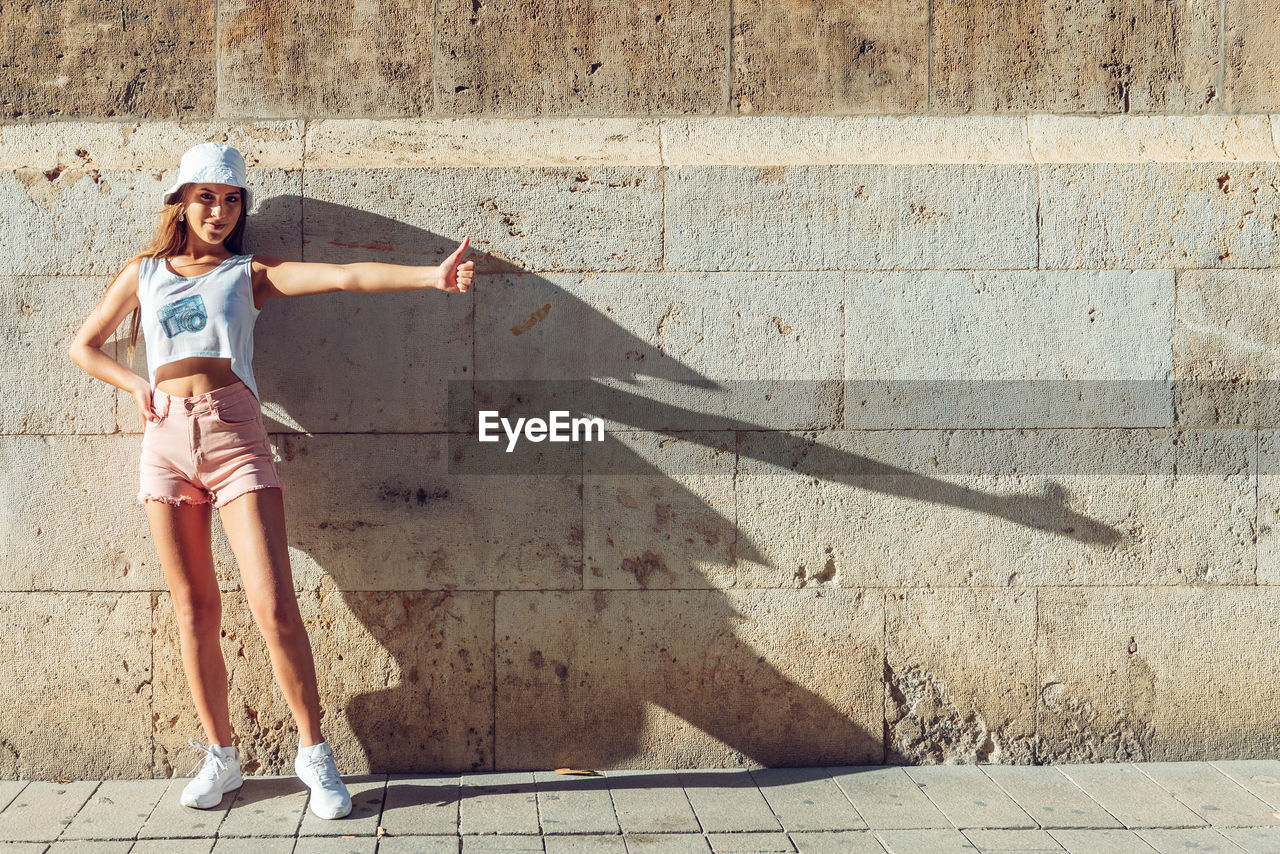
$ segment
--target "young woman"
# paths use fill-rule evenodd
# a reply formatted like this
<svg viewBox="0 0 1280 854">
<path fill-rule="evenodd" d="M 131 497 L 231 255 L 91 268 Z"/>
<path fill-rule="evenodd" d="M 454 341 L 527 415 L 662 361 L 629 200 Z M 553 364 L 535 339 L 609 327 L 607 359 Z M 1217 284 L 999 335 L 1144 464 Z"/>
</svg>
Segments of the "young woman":
<svg viewBox="0 0 1280 854">
<path fill-rule="evenodd" d="M 320 728 L 320 706 L 313 658 L 294 589 L 287 547 L 282 488 L 273 460 L 251 365 L 254 323 L 269 299 L 337 291 L 376 293 L 435 288 L 456 294 L 470 291 L 475 262 L 459 263 L 470 237 L 436 268 L 370 263 L 338 264 L 290 262 L 273 256 L 241 254 L 250 198 L 242 155 L 230 146 L 209 142 L 194 146 L 183 155 L 176 182 L 165 191 L 157 230 L 150 243 L 115 276 L 67 352 L 72 360 L 91 375 L 132 394 L 145 425 L 141 445 L 139 504 L 144 504 L 178 622 L 183 664 L 209 747 L 191 738 L 190 745 L 206 753 L 199 774 L 185 787 L 180 803 L 197 808 L 217 807 L 225 793 L 242 785 L 241 768 L 230 725 L 227 670 L 220 650 L 221 598 L 213 566 L 210 537 L 211 506 L 217 508 L 238 565 L 251 612 L 268 646 L 273 670 L 300 731 L 295 771 L 310 789 L 311 810 L 321 818 L 338 818 L 351 812 L 351 800 Z M 100 349 L 130 311 L 129 363 L 141 328 L 147 345 L 148 383 Z"/>
</svg>

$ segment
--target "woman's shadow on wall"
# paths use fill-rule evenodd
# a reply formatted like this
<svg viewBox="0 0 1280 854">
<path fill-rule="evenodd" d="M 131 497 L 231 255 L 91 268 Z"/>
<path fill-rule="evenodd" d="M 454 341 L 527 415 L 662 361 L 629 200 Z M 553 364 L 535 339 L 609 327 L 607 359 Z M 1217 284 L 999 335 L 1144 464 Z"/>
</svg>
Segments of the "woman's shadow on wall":
<svg viewBox="0 0 1280 854">
<path fill-rule="evenodd" d="M 772 563 L 767 545 L 739 526 L 734 505 L 735 465 L 983 513 L 1091 545 L 1113 545 L 1119 532 L 1068 508 L 1061 490 L 1014 496 L 989 494 L 824 442 L 800 432 L 841 426 L 840 378 L 719 383 L 661 340 L 641 338 L 616 319 L 634 295 L 607 291 L 592 274 L 532 274 L 485 252 L 472 236 L 478 284 L 472 293 L 329 294 L 270 303 L 258 320 L 255 360 L 266 416 L 281 455 L 292 549 L 306 553 L 369 634 L 396 662 L 382 689 L 351 696 L 344 713 L 375 773 L 559 766 L 630 767 L 658 754 L 674 765 L 672 715 L 719 743 L 723 760 L 775 766 L 882 762 L 882 598 L 845 589 L 821 564 L 802 572 Z M 437 265 L 458 243 L 384 217 L 307 198 L 303 260 Z M 657 435 L 609 436 L 598 446 L 523 443 L 512 455 L 458 431 L 481 407 L 526 416 L 559 408 L 601 416 L 614 428 Z M 298 201 L 281 196 L 255 215 L 244 252 L 282 252 L 254 235 L 285 231 Z M 746 587 L 794 587 L 798 612 L 775 618 L 781 598 L 766 591 L 725 591 L 743 573 Z M 669 438 L 681 444 L 674 471 L 660 453 Z M 494 591 L 564 591 L 534 596 Z M 341 678 L 339 662 L 321 680 Z M 635 275 L 659 283 L 661 273 Z"/>
</svg>

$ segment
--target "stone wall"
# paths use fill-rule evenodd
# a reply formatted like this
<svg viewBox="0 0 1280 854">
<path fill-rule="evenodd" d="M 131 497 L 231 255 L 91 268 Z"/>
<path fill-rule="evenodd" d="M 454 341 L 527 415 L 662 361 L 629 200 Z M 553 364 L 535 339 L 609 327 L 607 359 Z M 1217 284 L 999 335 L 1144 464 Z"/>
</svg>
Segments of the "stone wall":
<svg viewBox="0 0 1280 854">
<path fill-rule="evenodd" d="M 1 7 L 0 240 L 4 393 L 0 414 L 0 622 L 16 652 L 0 660 L 0 778 L 152 777 L 185 774 L 199 758 L 185 741 L 202 735 L 182 669 L 171 601 L 135 491 L 141 423 L 131 399 L 72 366 L 64 350 L 114 272 L 145 242 L 183 149 L 204 139 L 230 142 L 246 154 L 254 196 L 246 249 L 305 261 L 435 264 L 469 234 L 478 275 L 474 293 L 333 294 L 271 302 L 258 321 L 255 367 L 285 489 L 294 579 L 316 657 L 328 737 L 348 773 L 423 770 L 1263 758 L 1280 748 L 1280 689 L 1266 671 L 1280 598 L 1280 552 L 1275 543 L 1280 328 L 1269 309 L 1280 251 L 1277 18 L 1264 3 L 900 3 L 677 6 L 381 3 L 359 8 L 221 3 Z M 249 773 L 289 773 L 297 737 L 219 525 L 213 525 L 234 727 Z M 518 394 L 541 405 L 582 393 L 609 423 L 606 443 L 535 447 L 484 475 L 455 416 Z M 123 327 L 109 347 L 124 362 Z"/>
</svg>

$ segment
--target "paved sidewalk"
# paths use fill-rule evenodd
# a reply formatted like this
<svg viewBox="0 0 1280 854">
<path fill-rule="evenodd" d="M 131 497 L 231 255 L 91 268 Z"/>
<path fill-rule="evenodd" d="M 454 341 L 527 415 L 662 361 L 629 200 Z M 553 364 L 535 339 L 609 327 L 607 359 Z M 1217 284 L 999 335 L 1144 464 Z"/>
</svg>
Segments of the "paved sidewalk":
<svg viewBox="0 0 1280 854">
<path fill-rule="evenodd" d="M 55 782 L 0 781 L 0 854 L 290 854 L 415 854 L 529 852 L 600 854 L 684 854 L 688 852 L 799 852 L 803 854 L 948 854 L 952 852 L 1070 852 L 1074 854 L 1143 854 L 1187 851 L 1280 854 L 1280 760 L 1029 766 L 873 766 L 770 770 L 610 771 L 594 777 L 558 775 L 550 772 L 345 776 L 355 807 L 347 818 L 324 822 L 306 810 L 307 789 L 295 777 L 250 777 L 216 809 L 198 810 L 179 806 L 178 796 L 187 779 Z"/>
</svg>

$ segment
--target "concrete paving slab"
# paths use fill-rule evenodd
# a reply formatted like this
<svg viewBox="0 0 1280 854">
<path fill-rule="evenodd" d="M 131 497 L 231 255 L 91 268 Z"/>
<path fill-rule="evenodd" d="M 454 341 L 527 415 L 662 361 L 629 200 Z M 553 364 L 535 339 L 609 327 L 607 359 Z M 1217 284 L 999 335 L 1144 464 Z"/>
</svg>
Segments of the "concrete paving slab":
<svg viewBox="0 0 1280 854">
<path fill-rule="evenodd" d="M 777 768 L 773 769 L 753 769 L 750 773 L 758 788 L 785 830 L 790 831 L 865 830 L 868 826 L 825 770 L 820 768 Z"/>
<path fill-rule="evenodd" d="M 983 765 L 981 770 L 998 785 L 1025 811 L 1043 828 L 1122 828 L 1121 823 L 1055 767 Z"/>
<path fill-rule="evenodd" d="M 605 777 L 583 777 L 563 775 L 543 771 L 534 773 L 541 830 L 544 835 L 559 834 L 586 834 L 615 835 L 621 833 Z"/>
<path fill-rule="evenodd" d="M 166 779 L 145 780 L 108 780 L 101 783 L 58 838 L 60 840 L 134 840 L 169 786 L 170 781 Z"/>
<path fill-rule="evenodd" d="M 327 837 L 353 835 L 375 837 L 386 786 L 386 775 L 343 775 L 352 803 L 352 811 L 346 816 L 339 819 L 321 819 L 311 811 L 309 801 L 298 833 L 299 838 L 308 836 Z M 299 854 L 303 854 L 300 838 Z"/>
<path fill-rule="evenodd" d="M 789 834 L 799 854 L 884 854 L 885 850 L 873 833 L 869 831 L 823 831 L 821 832 L 798 832 Z"/>
<path fill-rule="evenodd" d="M 245 777 L 244 783 L 218 831 L 219 837 L 261 837 L 296 836 L 308 806 L 309 791 L 305 784 L 295 776 Z"/>
<path fill-rule="evenodd" d="M 50 846 L 46 843 L 42 842 L 0 842 L 0 851 L 4 854 L 44 854 Z"/>
<path fill-rule="evenodd" d="M 1280 818 L 1275 809 L 1255 796 L 1235 781 L 1207 762 L 1157 762 L 1136 764 L 1137 768 L 1211 825 L 1215 827 L 1280 826 Z"/>
<path fill-rule="evenodd" d="M 386 838 L 438 834 L 457 835 L 459 826 L 459 775 L 423 775 L 391 774 L 388 780 L 381 822 L 389 836 Z"/>
<path fill-rule="evenodd" d="M 782 827 L 748 771 L 732 769 L 710 769 L 697 771 L 679 772 L 678 776 L 702 829 L 707 832 L 781 831 Z"/>
<path fill-rule="evenodd" d="M 847 766 L 830 769 L 831 776 L 869 826 L 878 829 L 894 829 L 951 828 L 952 824 L 901 767 L 865 766 Z"/>
<path fill-rule="evenodd" d="M 240 837 L 219 838 L 213 848 L 212 854 L 293 854 L 298 839 L 291 837 L 276 837 L 262 838 Z"/>
<path fill-rule="evenodd" d="M 1280 829 L 1267 827 L 1258 828 L 1218 828 L 1219 832 L 1239 846 L 1253 854 L 1280 854 Z"/>
<path fill-rule="evenodd" d="M 73 840 L 71 841 L 57 841 L 49 845 L 46 854 L 128 854 L 134 844 L 134 840 Z M 292 840 L 290 840 L 290 851 L 292 846 Z"/>
<path fill-rule="evenodd" d="M 296 846 L 294 850 L 295 854 L 375 854 L 378 840 L 374 837 L 360 838 L 322 837 L 312 837 L 310 838 L 298 838 Z"/>
<path fill-rule="evenodd" d="M 1212 828 L 1182 828 L 1178 829 L 1146 829 L 1134 831 L 1139 837 L 1161 854 L 1176 854 L 1190 850 L 1215 854 L 1248 854 L 1247 850 L 1239 846 Z"/>
<path fill-rule="evenodd" d="M 465 774 L 460 776 L 460 830 L 466 836 L 489 834 L 539 834 L 536 787 L 532 771 L 503 773 Z M 464 852 L 467 843 L 464 837 Z"/>
<path fill-rule="evenodd" d="M 400 836 L 388 835 L 379 840 L 378 854 L 458 854 L 461 846 L 461 839 L 455 835 L 410 835 Z"/>
<path fill-rule="evenodd" d="M 700 835 L 701 829 L 692 807 L 674 772 L 618 770 L 604 772 L 619 822 L 624 834 L 639 834 L 637 845 L 647 845 L 647 835 L 654 833 L 697 833 L 704 846 L 701 850 L 708 850 Z"/>
<path fill-rule="evenodd" d="M 624 836 L 628 854 L 708 854 L 710 847 L 705 837 L 699 834 L 636 834 Z"/>
<path fill-rule="evenodd" d="M 46 781 L 33 781 L 24 787 L 0 814 L 0 840 L 19 842 L 53 841 L 60 835 L 99 785 L 98 781 L 80 781 L 68 783 L 58 783 Z"/>
<path fill-rule="evenodd" d="M 1062 772 L 1128 828 L 1151 827 L 1191 827 L 1204 826 L 1206 822 L 1132 765 L 1127 763 L 1103 763 L 1094 765 L 1075 764 L 1058 766 Z"/>
<path fill-rule="evenodd" d="M 172 778 L 144 825 L 138 831 L 138 841 L 150 839 L 213 838 L 238 794 L 238 790 L 226 793 L 218 805 L 207 810 L 184 806 L 180 802 L 181 792 L 192 778 Z"/>
<path fill-rule="evenodd" d="M 0 810 L 5 809 L 12 801 L 29 783 L 29 781 L 17 780 L 9 780 L 5 781 L 0 781 Z"/>
<path fill-rule="evenodd" d="M 544 837 L 545 851 L 549 854 L 626 854 L 626 846 L 623 837 L 619 835 L 596 835 L 550 836 Z"/>
<path fill-rule="evenodd" d="M 793 854 L 795 849 L 787 834 L 780 832 L 746 832 L 742 833 L 707 833 L 707 840 L 714 854 Z"/>
<path fill-rule="evenodd" d="M 526 835 L 515 835 L 463 836 L 461 848 L 462 854 L 513 854 L 527 852 L 541 852 L 545 850 L 541 836 L 524 834 Z"/>
<path fill-rule="evenodd" d="M 1210 762 L 1213 766 L 1268 804 L 1280 810 L 1280 760 L 1227 760 Z"/>
<path fill-rule="evenodd" d="M 210 854 L 212 847 L 215 843 L 214 838 L 204 839 L 192 839 L 171 840 L 163 839 L 138 840 L 129 851 L 139 854 Z"/>
<path fill-rule="evenodd" d="M 978 851 L 959 830 L 927 829 L 905 830 L 876 830 L 877 838 L 890 854 L 919 854 L 926 851 L 935 854 L 973 854 Z"/>
<path fill-rule="evenodd" d="M 1076 829 L 1056 829 L 1048 832 L 1071 854 L 1154 854 L 1155 850 L 1132 831 L 1109 829 L 1096 830 Z"/>
<path fill-rule="evenodd" d="M 981 851 L 1064 851 L 1061 845 L 1044 830 L 970 828 L 962 831 L 968 840 Z"/>
<path fill-rule="evenodd" d="M 1034 819 L 1019 807 L 996 783 L 986 776 L 978 766 L 936 765 L 905 768 L 906 773 L 923 789 L 926 795 L 955 826 L 961 828 L 975 827 L 1032 828 L 1039 827 Z"/>
</svg>

